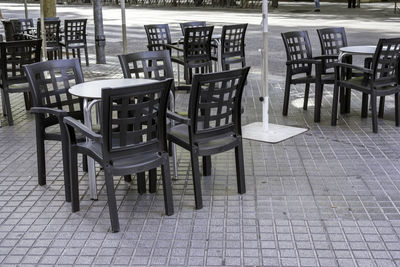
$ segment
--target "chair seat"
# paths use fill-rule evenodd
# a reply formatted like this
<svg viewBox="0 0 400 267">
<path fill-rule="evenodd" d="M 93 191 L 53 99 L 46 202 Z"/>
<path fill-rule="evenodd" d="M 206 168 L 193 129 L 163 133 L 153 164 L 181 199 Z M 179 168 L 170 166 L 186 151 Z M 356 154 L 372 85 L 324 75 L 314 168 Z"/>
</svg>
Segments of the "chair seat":
<svg viewBox="0 0 400 267">
<path fill-rule="evenodd" d="M 237 138 L 232 135 L 223 135 L 219 136 L 215 136 L 211 139 L 205 139 L 197 143 L 199 150 L 199 155 L 203 156 L 206 155 L 210 155 L 227 151 L 237 146 Z M 174 139 L 173 141 L 180 145 L 186 149 L 190 150 L 189 134 L 188 130 L 188 126 L 184 124 L 179 124 L 179 125 L 172 127 L 168 130 L 168 138 Z"/>
<path fill-rule="evenodd" d="M 83 48 L 85 45 L 85 43 L 83 42 L 79 43 L 68 43 L 68 47 L 73 49 L 74 48 Z M 65 41 L 61 41 L 63 42 L 60 42 L 61 47 L 62 46 L 66 46 L 67 43 Z"/>
<path fill-rule="evenodd" d="M 312 83 L 314 83 L 316 79 L 317 78 L 313 75 L 309 75 L 311 76 L 304 76 L 296 78 L 293 78 L 291 82 L 293 84 Z M 332 73 L 327 73 L 329 74 L 325 74 L 321 75 L 321 79 L 322 83 L 326 84 L 331 83 L 333 84 L 334 82 L 334 74 Z"/>
</svg>

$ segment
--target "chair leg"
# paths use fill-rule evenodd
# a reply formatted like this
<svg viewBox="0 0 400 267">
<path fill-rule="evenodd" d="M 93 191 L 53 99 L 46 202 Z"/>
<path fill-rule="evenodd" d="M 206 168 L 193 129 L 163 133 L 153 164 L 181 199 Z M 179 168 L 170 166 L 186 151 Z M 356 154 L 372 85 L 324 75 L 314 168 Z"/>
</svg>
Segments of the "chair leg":
<svg viewBox="0 0 400 267">
<path fill-rule="evenodd" d="M 369 95 L 365 93 L 363 93 L 362 96 L 362 105 L 361 114 L 361 118 L 366 118 L 368 115 L 368 101 L 369 97 L 368 97 Z"/>
<path fill-rule="evenodd" d="M 315 87 L 315 101 L 314 118 L 314 122 L 320 122 L 321 104 L 322 100 L 323 86 L 320 82 L 316 82 Z"/>
<path fill-rule="evenodd" d="M 5 116 L 3 117 L 7 116 L 7 111 L 5 101 L 5 95 L 4 90 L 1 90 L 2 97 L 1 95 L 2 103 L 3 116 Z"/>
<path fill-rule="evenodd" d="M 69 59 L 69 51 L 68 46 L 65 47 L 66 53 L 66 58 Z"/>
<path fill-rule="evenodd" d="M 163 189 L 164 200 L 166 216 L 167 215 L 169 216 L 174 214 L 173 200 L 172 195 L 172 188 L 171 184 L 170 171 L 168 157 L 166 157 L 166 159 L 162 165 L 161 168 L 162 175 Z"/>
<path fill-rule="evenodd" d="M 336 84 L 334 85 L 333 98 L 332 109 L 331 120 L 331 124 L 332 126 L 336 126 L 337 120 L 338 97 L 339 93 L 339 88 L 338 84 Z"/>
<path fill-rule="evenodd" d="M 77 49 L 77 54 L 80 64 L 82 64 L 81 61 L 81 59 L 80 48 Z"/>
<path fill-rule="evenodd" d="M 385 98 L 385 96 L 381 96 L 380 98 L 379 109 L 378 116 L 379 118 L 383 118 L 384 114 Z"/>
<path fill-rule="evenodd" d="M 155 168 L 150 170 L 149 171 L 149 192 L 151 193 L 155 193 L 157 189 L 157 169 Z"/>
<path fill-rule="evenodd" d="M 71 202 L 72 212 L 76 212 L 80 210 L 79 193 L 78 169 L 77 164 L 78 166 L 77 157 L 77 152 L 75 148 L 71 146 L 70 153 L 70 167 L 69 165 L 70 170 L 70 174 L 71 194 Z"/>
<path fill-rule="evenodd" d="M 191 153 L 192 174 L 193 180 L 194 191 L 195 199 L 195 203 L 196 209 L 201 209 L 203 206 L 202 202 L 201 183 L 199 171 L 198 154 L 197 152 L 192 150 Z"/>
<path fill-rule="evenodd" d="M 235 149 L 235 158 L 236 168 L 237 182 L 238 192 L 239 194 L 243 194 L 246 192 L 245 179 L 244 167 L 243 148 L 242 142 L 241 139 L 238 145 Z"/>
<path fill-rule="evenodd" d="M 146 185 L 145 176 L 145 172 L 140 172 L 142 173 L 137 173 L 137 180 L 138 192 L 139 194 L 143 194 L 146 193 Z"/>
<path fill-rule="evenodd" d="M 45 146 L 43 137 L 41 132 L 38 128 L 36 131 L 36 137 L 37 153 L 37 157 L 38 177 L 38 184 L 42 186 L 46 184 L 46 176 L 45 157 Z"/>
<path fill-rule="evenodd" d="M 290 82 L 287 78 L 286 80 L 285 87 L 284 98 L 283 109 L 283 113 L 282 111 L 283 116 L 287 116 L 288 112 L 289 103 L 290 89 Z"/>
<path fill-rule="evenodd" d="M 8 120 L 9 127 L 10 126 L 14 125 L 13 124 L 13 119 L 11 109 L 11 107 L 9 95 L 6 91 L 3 95 L 4 97 L 4 103 L 6 107 L 6 112 Z"/>
<path fill-rule="evenodd" d="M 377 111 L 377 97 L 373 92 L 371 95 L 371 100 L 372 118 L 372 124 L 373 132 L 376 133 L 378 132 Z"/>
<path fill-rule="evenodd" d="M 87 45 L 85 44 L 84 50 L 85 54 L 86 66 L 89 66 L 89 61 L 88 54 Z"/>
<path fill-rule="evenodd" d="M 350 113 L 351 101 L 351 90 L 350 88 L 346 88 L 345 99 L 345 113 Z"/>
<path fill-rule="evenodd" d="M 395 97 L 395 118 L 396 126 L 399 126 L 400 124 L 400 109 L 399 105 L 400 101 L 399 103 L 400 94 L 398 93 L 396 93 L 394 97 Z"/>
<path fill-rule="evenodd" d="M 88 156 L 84 155 L 82 157 L 82 169 L 84 172 L 88 172 L 88 162 L 87 157 Z"/>
<path fill-rule="evenodd" d="M 202 157 L 203 171 L 203 176 L 210 176 L 211 174 L 212 163 L 211 160 L 211 156 L 204 156 Z"/>
<path fill-rule="evenodd" d="M 132 176 L 130 175 L 124 175 L 124 181 L 129 183 L 130 182 L 132 181 Z"/>
<path fill-rule="evenodd" d="M 30 100 L 29 93 L 27 92 L 22 93 L 24 94 L 24 98 L 25 108 L 27 110 L 29 110 L 31 106 L 30 105 Z"/>
<path fill-rule="evenodd" d="M 304 100 L 303 105 L 303 110 L 307 110 L 308 106 L 309 92 L 310 84 L 308 83 L 306 83 L 305 88 Z"/>
<path fill-rule="evenodd" d="M 346 98 L 345 95 L 345 88 L 341 86 L 340 89 L 340 94 L 339 98 L 340 106 L 340 114 L 342 114 L 346 113 L 346 109 L 345 104 L 346 100 L 344 99 Z"/>
<path fill-rule="evenodd" d="M 76 56 L 75 53 L 75 49 L 71 49 L 72 51 L 73 58 L 77 57 Z"/>
<path fill-rule="evenodd" d="M 172 151 L 173 162 L 174 168 L 174 179 L 177 180 L 178 180 L 178 172 L 177 155 L 176 144 L 172 143 L 171 149 Z"/>
<path fill-rule="evenodd" d="M 68 142 L 66 139 L 67 133 L 65 132 L 61 132 L 62 140 L 62 150 L 63 164 L 64 176 L 64 180 L 65 194 L 66 202 L 71 202 L 71 192 L 70 175 L 69 164 L 70 166 L 69 159 L 70 155 L 69 154 L 69 147 Z M 63 129 L 63 126 L 59 128 Z"/>
<path fill-rule="evenodd" d="M 111 228 L 112 232 L 119 232 L 120 228 L 119 223 L 118 213 L 116 200 L 114 186 L 113 176 L 109 166 L 105 166 L 104 170 L 107 193 L 108 204 L 111 223 Z"/>
</svg>

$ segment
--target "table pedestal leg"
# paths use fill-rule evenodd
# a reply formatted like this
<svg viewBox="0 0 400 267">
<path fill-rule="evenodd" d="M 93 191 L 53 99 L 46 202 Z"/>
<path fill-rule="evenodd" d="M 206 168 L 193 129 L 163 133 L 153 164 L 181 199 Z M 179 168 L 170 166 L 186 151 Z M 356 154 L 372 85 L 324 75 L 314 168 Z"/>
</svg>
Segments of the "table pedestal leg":
<svg viewBox="0 0 400 267">
<path fill-rule="evenodd" d="M 97 187 L 95 169 L 95 161 L 90 157 L 88 157 L 88 170 L 89 186 L 90 196 L 92 200 L 97 200 Z M 84 124 L 90 129 L 92 129 L 91 110 L 92 106 L 99 101 L 93 101 L 89 104 L 87 99 L 85 97 L 83 102 L 84 120 Z M 88 143 L 89 142 L 91 140 L 87 139 Z"/>
</svg>

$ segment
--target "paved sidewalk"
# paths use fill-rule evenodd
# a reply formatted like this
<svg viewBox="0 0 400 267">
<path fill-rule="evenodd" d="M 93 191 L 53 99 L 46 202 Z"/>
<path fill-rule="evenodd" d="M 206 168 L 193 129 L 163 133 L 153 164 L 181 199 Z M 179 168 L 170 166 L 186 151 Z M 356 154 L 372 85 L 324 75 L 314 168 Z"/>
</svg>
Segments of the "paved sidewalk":
<svg viewBox="0 0 400 267">
<path fill-rule="evenodd" d="M 48 184 L 42 187 L 37 185 L 36 156 L 34 118 L 24 108 L 22 96 L 14 95 L 11 100 L 16 125 L 10 128 L 3 117 L 0 136 L 0 265 L 72 265 L 209 266 L 400 266 L 400 129 L 394 126 L 393 98 L 387 99 L 385 119 L 379 119 L 379 134 L 372 134 L 371 119 L 360 119 L 361 102 L 359 94 L 353 93 L 351 114 L 340 117 L 336 127 L 330 127 L 332 91 L 328 85 L 324 93 L 321 123 L 314 123 L 312 102 L 308 111 L 301 110 L 304 88 L 293 87 L 288 117 L 281 116 L 284 74 L 284 51 L 279 32 L 301 29 L 309 30 L 315 54 L 320 54 L 315 28 L 329 26 L 345 26 L 350 44 L 375 44 L 379 37 L 397 36 L 400 17 L 393 14 L 392 4 L 363 4 L 361 9 L 347 9 L 345 3 L 321 3 L 321 13 L 314 13 L 312 3 L 293 2 L 283 4 L 270 14 L 270 122 L 305 127 L 311 129 L 304 134 L 278 144 L 266 144 L 249 141 L 244 142 L 247 194 L 237 195 L 233 152 L 213 156 L 212 176 L 202 178 L 204 208 L 195 211 L 189 153 L 178 149 L 179 177 L 173 182 L 174 216 L 164 216 L 161 180 L 157 194 L 137 194 L 136 180 L 128 184 L 120 177 L 115 177 L 115 182 L 121 228 L 120 233 L 111 233 L 103 174 L 98 167 L 98 181 L 99 201 L 90 201 L 87 175 L 80 171 L 81 211 L 73 214 L 64 199 L 61 148 L 57 142 L 46 142 Z M 173 34 L 178 34 L 177 21 L 203 19 L 221 25 L 225 22 L 250 22 L 247 44 L 248 61 L 252 68 L 244 96 L 245 112 L 243 116 L 243 125 L 261 119 L 261 107 L 258 100 L 260 89 L 260 67 L 258 49 L 261 45 L 260 14 L 254 12 L 211 10 L 128 9 L 130 51 L 145 50 L 145 37 L 142 24 L 164 21 L 173 24 Z M 86 80 L 122 76 L 116 56 L 120 51 L 118 9 L 105 6 L 104 11 L 108 49 L 107 65 L 95 65 L 92 48 L 89 67 L 83 66 Z M 87 6 L 71 7 L 59 6 L 58 11 L 61 18 L 79 15 L 90 18 L 91 8 Z M 23 16 L 22 5 L 0 3 L 4 16 Z M 33 18 L 38 6 L 33 5 Z"/>
</svg>

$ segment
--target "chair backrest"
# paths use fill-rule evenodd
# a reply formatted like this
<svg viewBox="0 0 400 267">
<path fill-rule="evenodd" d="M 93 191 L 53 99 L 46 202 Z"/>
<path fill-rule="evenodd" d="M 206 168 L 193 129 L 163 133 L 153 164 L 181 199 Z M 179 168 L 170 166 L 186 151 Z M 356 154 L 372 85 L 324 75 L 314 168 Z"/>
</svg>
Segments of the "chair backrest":
<svg viewBox="0 0 400 267">
<path fill-rule="evenodd" d="M 194 75 L 189 102 L 189 108 L 188 115 L 191 120 L 189 131 L 190 140 L 193 143 L 202 139 L 212 138 L 218 135 L 241 135 L 241 99 L 245 83 L 250 67 L 216 73 Z"/>
<path fill-rule="evenodd" d="M 372 61 L 372 65 L 373 75 L 372 79 L 376 86 L 384 86 L 396 84 L 399 84 L 400 80 L 400 38 L 392 38 L 388 39 L 379 39 L 379 41 L 374 55 Z"/>
<path fill-rule="evenodd" d="M 48 47 L 55 46 L 59 46 L 60 38 L 60 21 L 58 20 L 49 20 L 45 19 L 44 23 L 46 39 L 46 44 Z M 38 28 L 37 35 L 39 39 L 41 36 L 41 25 L 40 20 L 38 20 L 37 25 L 37 30 Z"/>
<path fill-rule="evenodd" d="M 28 29 L 32 29 L 34 26 L 34 24 L 33 19 L 12 19 L 10 20 L 15 34 L 19 33 L 20 34 L 28 33 Z"/>
<path fill-rule="evenodd" d="M 345 30 L 342 26 L 338 28 L 329 28 L 317 29 L 317 31 L 321 47 L 321 54 L 324 55 L 338 55 L 340 52 L 340 48 L 343 47 L 348 46 Z"/>
<path fill-rule="evenodd" d="M 166 115 L 167 101 L 172 79 L 168 79 L 163 81 L 142 85 L 117 88 L 102 88 L 102 103 L 103 109 L 102 118 L 103 154 L 105 162 L 110 161 L 116 157 L 122 157 L 133 154 L 142 154 L 148 151 L 156 149 L 161 152 L 167 150 L 166 143 Z"/>
<path fill-rule="evenodd" d="M 163 80 L 169 78 L 174 78 L 173 70 L 169 52 L 170 51 L 165 50 L 161 51 L 150 51 L 140 52 L 122 55 L 118 55 L 121 66 L 123 72 L 124 78 L 143 78 L 150 79 Z"/>
<path fill-rule="evenodd" d="M 312 58 L 312 50 L 310 40 L 307 31 L 296 31 L 292 32 L 281 33 L 281 34 L 285 47 L 288 62 L 289 61 L 294 61 L 299 59 L 303 59 Z M 292 70 L 292 74 L 303 73 L 307 73 L 311 72 L 311 64 L 300 63 L 300 64 L 291 64 Z"/>
<path fill-rule="evenodd" d="M 202 27 L 186 28 L 185 32 L 184 43 L 184 59 L 186 63 L 190 64 L 191 68 L 207 66 L 211 66 L 211 42 L 212 38 L 213 26 L 205 26 L 207 27 Z"/>
<path fill-rule="evenodd" d="M 41 50 L 42 40 L 27 40 L 4 42 L 0 42 L 0 51 L 1 55 L 0 66 L 2 83 L 3 87 L 7 86 L 14 84 L 20 84 L 27 83 L 26 75 L 23 66 L 40 61 L 40 54 Z M 14 88 L 8 88 L 9 92 Z"/>
<path fill-rule="evenodd" d="M 68 112 L 72 115 L 74 113 L 81 113 L 82 109 L 82 101 L 81 99 L 70 94 L 68 91 L 71 86 L 84 82 L 82 70 L 78 58 L 73 59 L 55 60 L 51 60 L 28 65 L 25 68 L 28 79 L 31 89 L 33 101 L 33 105 L 37 107 L 44 107 L 60 109 Z"/>
<path fill-rule="evenodd" d="M 221 39 L 222 51 L 222 61 L 226 58 L 233 57 L 238 57 L 242 59 L 238 61 L 246 62 L 244 61 L 245 55 L 245 35 L 248 24 L 238 24 L 236 25 L 227 25 L 223 26 L 222 31 Z M 223 63 L 224 66 L 224 61 Z"/>
<path fill-rule="evenodd" d="M 75 19 L 71 20 L 65 20 L 64 23 L 64 28 L 65 42 L 72 43 L 85 43 L 86 41 L 86 31 L 87 19 Z"/>
<path fill-rule="evenodd" d="M 185 36 L 185 29 L 188 28 L 201 27 L 205 27 L 206 25 L 206 21 L 194 21 L 192 22 L 180 23 L 180 27 L 182 32 L 182 35 Z"/>
<path fill-rule="evenodd" d="M 153 24 L 151 25 L 144 25 L 148 41 L 148 50 L 151 51 L 165 50 L 166 49 L 164 45 L 165 44 L 171 44 L 171 39 L 170 30 L 168 24 Z"/>
</svg>

